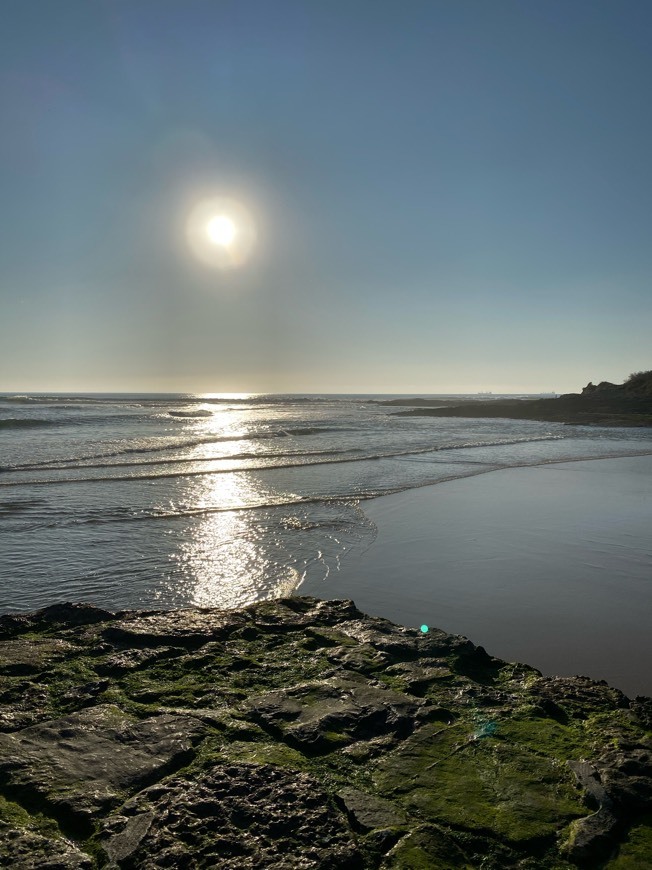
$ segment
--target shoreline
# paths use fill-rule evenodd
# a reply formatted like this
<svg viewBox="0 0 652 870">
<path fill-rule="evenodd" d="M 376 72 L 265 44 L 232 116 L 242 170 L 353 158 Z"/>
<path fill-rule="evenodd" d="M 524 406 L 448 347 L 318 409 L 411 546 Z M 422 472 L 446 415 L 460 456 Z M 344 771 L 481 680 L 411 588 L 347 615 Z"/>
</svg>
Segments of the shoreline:
<svg viewBox="0 0 652 870">
<path fill-rule="evenodd" d="M 363 509 L 378 530 L 375 541 L 364 551 L 352 551 L 343 558 L 340 570 L 323 581 L 309 581 L 300 587 L 301 594 L 353 598 L 366 611 L 408 625 L 430 624 L 469 637 L 503 659 L 525 661 L 549 674 L 585 674 L 617 686 L 630 695 L 652 695 L 652 680 L 645 665 L 652 655 L 652 643 L 645 617 L 652 604 L 652 546 L 648 540 L 652 519 L 652 454 L 577 460 L 496 470 L 384 496 L 365 502 Z"/>
<path fill-rule="evenodd" d="M 525 419 L 573 424 L 602 425 L 622 427 L 652 427 L 652 371 L 634 373 L 625 383 L 618 385 L 604 381 L 597 385 L 590 383 L 579 393 L 567 393 L 556 397 L 518 398 L 499 398 L 488 401 L 463 401 L 451 406 L 445 402 L 446 407 L 415 407 L 397 413 L 402 416 L 501 417 L 512 419 Z"/>
</svg>

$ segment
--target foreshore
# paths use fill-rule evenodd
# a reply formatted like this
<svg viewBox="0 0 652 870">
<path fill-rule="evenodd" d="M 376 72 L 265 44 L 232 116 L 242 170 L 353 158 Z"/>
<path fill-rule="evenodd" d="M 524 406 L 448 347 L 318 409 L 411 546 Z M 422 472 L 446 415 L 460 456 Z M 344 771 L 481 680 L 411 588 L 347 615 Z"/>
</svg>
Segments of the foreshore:
<svg viewBox="0 0 652 870">
<path fill-rule="evenodd" d="M 583 674 L 606 681 L 631 695 L 652 695 L 652 636 L 648 627 L 652 606 L 652 455 L 609 459 L 567 462 L 501 470 L 382 497 L 361 505 L 378 529 L 376 540 L 365 552 L 353 552 L 343 559 L 340 572 L 331 574 L 324 582 L 305 584 L 301 593 L 353 598 L 363 610 L 412 626 L 431 624 L 470 637 L 501 658 L 528 662 L 548 674 Z"/>
</svg>

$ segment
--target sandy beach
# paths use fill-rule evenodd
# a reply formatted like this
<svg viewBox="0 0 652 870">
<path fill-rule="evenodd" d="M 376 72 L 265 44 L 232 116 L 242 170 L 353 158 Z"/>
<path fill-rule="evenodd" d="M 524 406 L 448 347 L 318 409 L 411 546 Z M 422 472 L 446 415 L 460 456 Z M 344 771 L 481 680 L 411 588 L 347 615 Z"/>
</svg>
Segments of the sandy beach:
<svg viewBox="0 0 652 870">
<path fill-rule="evenodd" d="M 581 674 L 608 681 L 629 695 L 652 694 L 652 631 L 652 455 L 507 469 L 378 498 L 362 506 L 379 530 L 375 542 L 364 552 L 352 552 L 343 559 L 340 573 L 332 573 L 325 582 L 303 585 L 301 593 L 353 598 L 361 609 L 412 626 L 426 624 L 468 636 L 496 656 L 533 665 L 547 674 Z"/>
</svg>

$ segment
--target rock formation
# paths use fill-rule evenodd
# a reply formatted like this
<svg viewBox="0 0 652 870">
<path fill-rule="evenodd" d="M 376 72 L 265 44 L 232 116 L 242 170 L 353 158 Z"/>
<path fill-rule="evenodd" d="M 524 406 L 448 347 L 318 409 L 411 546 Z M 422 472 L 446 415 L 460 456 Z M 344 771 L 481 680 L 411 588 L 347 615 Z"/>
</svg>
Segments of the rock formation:
<svg viewBox="0 0 652 870">
<path fill-rule="evenodd" d="M 0 620 L 0 867 L 25 868 L 298 868 L 443 868 L 611 868 L 615 870 L 652 866 L 652 700 L 630 700 L 616 689 L 583 677 L 547 678 L 531 667 L 499 661 L 466 639 L 433 629 L 425 633 L 361 614 L 351 602 L 293 598 L 259 603 L 241 611 L 197 610 L 111 613 L 88 605 L 62 605 Z"/>
</svg>

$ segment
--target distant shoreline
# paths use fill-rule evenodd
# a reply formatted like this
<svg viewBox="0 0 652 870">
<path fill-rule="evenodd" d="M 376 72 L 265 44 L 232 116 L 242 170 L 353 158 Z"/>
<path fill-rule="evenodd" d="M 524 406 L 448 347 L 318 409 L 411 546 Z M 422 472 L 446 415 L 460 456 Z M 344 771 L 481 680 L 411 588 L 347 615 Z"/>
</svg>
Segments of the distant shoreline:
<svg viewBox="0 0 652 870">
<path fill-rule="evenodd" d="M 420 399 L 394 401 L 386 404 L 409 406 L 409 410 L 395 412 L 401 416 L 423 416 L 521 419 L 569 424 L 627 427 L 652 427 L 652 372 L 641 372 L 632 375 L 624 384 L 618 385 L 604 381 L 596 386 L 590 383 L 579 393 L 569 393 L 554 398 L 544 397 L 524 399 L 520 398 L 480 401 L 472 399 L 459 401 L 424 401 Z"/>
<path fill-rule="evenodd" d="M 411 407 L 407 410 L 395 412 L 395 416 L 418 416 L 520 419 L 568 424 L 626 427 L 652 427 L 652 401 L 644 399 L 628 399 L 606 400 L 599 398 L 593 399 L 576 394 L 556 398 L 479 401 L 472 400 L 451 404 L 437 403 L 438 407 L 427 406 L 420 402 L 403 402 Z"/>
</svg>

